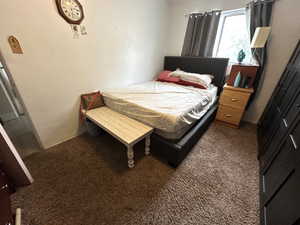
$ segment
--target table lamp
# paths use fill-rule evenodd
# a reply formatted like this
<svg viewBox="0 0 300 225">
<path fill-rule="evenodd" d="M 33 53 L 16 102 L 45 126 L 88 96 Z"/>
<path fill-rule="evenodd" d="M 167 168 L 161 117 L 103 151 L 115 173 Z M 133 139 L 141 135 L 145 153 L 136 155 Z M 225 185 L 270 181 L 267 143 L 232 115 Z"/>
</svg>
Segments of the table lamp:
<svg viewBox="0 0 300 225">
<path fill-rule="evenodd" d="M 267 41 L 269 37 L 271 31 L 271 27 L 257 27 L 254 34 L 251 44 L 251 48 L 254 49 L 253 55 L 255 54 L 255 50 L 260 48 L 264 48 Z"/>
</svg>

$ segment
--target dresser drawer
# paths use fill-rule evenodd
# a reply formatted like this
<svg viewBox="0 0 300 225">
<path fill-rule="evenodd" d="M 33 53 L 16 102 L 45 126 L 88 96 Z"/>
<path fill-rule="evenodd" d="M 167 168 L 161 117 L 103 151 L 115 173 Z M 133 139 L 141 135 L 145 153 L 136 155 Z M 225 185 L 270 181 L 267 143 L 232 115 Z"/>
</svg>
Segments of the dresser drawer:
<svg viewBox="0 0 300 225">
<path fill-rule="evenodd" d="M 5 185 L 0 187 L 0 225 L 13 224 L 12 221 L 12 214 L 11 209 L 10 196 L 8 186 Z"/>
<path fill-rule="evenodd" d="M 235 108 L 243 109 L 245 108 L 249 98 L 250 94 L 236 91 L 228 90 L 224 90 L 222 94 L 220 99 L 220 103 L 223 105 L 229 106 Z"/>
<path fill-rule="evenodd" d="M 220 121 L 226 122 L 234 125 L 239 126 L 239 124 L 243 114 L 243 110 L 238 109 L 227 106 L 221 105 L 220 104 L 216 119 Z"/>
</svg>

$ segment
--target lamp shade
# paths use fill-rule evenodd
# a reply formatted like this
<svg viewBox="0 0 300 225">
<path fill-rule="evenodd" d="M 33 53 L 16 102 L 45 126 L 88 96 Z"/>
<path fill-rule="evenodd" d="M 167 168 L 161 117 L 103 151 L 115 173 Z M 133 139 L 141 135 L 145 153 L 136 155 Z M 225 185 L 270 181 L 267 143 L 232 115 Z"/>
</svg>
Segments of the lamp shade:
<svg viewBox="0 0 300 225">
<path fill-rule="evenodd" d="M 271 27 L 258 27 L 257 29 L 256 27 L 255 33 L 252 40 L 251 44 L 251 48 L 264 48 L 265 45 L 268 39 L 271 29 Z"/>
</svg>

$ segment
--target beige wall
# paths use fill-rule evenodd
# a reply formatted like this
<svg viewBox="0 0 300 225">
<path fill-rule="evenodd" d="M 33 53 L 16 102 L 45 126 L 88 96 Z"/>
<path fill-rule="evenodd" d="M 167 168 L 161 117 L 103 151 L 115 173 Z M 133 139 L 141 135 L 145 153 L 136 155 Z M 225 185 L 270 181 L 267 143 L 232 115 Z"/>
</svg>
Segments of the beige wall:
<svg viewBox="0 0 300 225">
<path fill-rule="evenodd" d="M 47 1 L 35 0 L 30 1 L 16 0 L 0 1 L 0 48 L 8 66 L 41 141 L 42 145 L 46 148 L 78 135 L 78 119 L 79 95 L 85 92 L 150 80 L 162 67 L 164 52 L 165 25 L 167 8 L 165 0 L 111 0 L 107 1 L 97 0 L 81 1 L 85 10 L 86 19 L 82 22 L 87 27 L 88 36 L 82 36 L 78 39 L 74 39 L 69 25 L 58 15 L 54 0 Z M 24 51 L 24 55 L 15 55 L 11 53 L 7 41 L 9 34 L 18 37 Z"/>
<path fill-rule="evenodd" d="M 179 55 L 181 51 L 187 20 L 183 15 L 191 12 L 218 9 L 226 10 L 244 7 L 249 0 L 169 0 L 169 5 L 163 0 L 126 0 L 122 1 L 112 0 L 108 1 L 100 0 L 81 1 L 85 10 L 86 18 L 83 23 L 87 27 L 88 35 L 74 40 L 70 27 L 57 13 L 54 1 L 41 1 L 35 0 L 25 3 L 20 0 L 0 1 L 0 49 L 5 59 L 31 118 L 43 146 L 46 148 L 78 135 L 78 117 L 79 95 L 85 92 L 130 84 L 150 80 L 161 69 L 164 55 Z M 273 17 L 272 34 L 269 52 L 269 62 L 262 85 L 255 102 L 247 113 L 246 120 L 256 123 L 263 110 L 278 80 L 299 37 L 300 31 L 299 18 L 300 2 L 293 0 L 280 0 L 275 3 Z M 15 55 L 11 53 L 7 41 L 7 37 L 12 34 L 19 38 L 24 51 L 24 55 Z"/>
<path fill-rule="evenodd" d="M 280 0 L 275 2 L 274 7 L 273 14 L 272 31 L 269 49 L 269 59 L 264 78 L 261 83 L 256 99 L 247 112 L 244 119 L 250 122 L 257 123 L 277 83 L 296 44 L 300 37 L 300 11 L 300 1 L 292 0 Z M 185 31 L 188 19 L 183 16 L 191 12 L 201 12 L 213 9 L 218 9 L 227 10 L 241 8 L 245 6 L 249 0 L 232 0 L 228 1 L 224 0 L 204 0 L 200 1 L 194 0 L 170 0 L 171 4 L 169 16 L 169 21 L 171 21 L 168 32 L 168 37 L 167 54 L 172 55 L 180 55 L 183 43 Z"/>
<path fill-rule="evenodd" d="M 246 115 L 245 120 L 250 121 L 255 123 L 258 122 L 259 118 L 263 111 L 289 59 L 297 43 L 300 38 L 300 1 L 294 0 L 280 0 L 275 2 L 273 11 L 272 30 L 269 49 L 268 54 L 269 52 L 268 64 L 266 68 L 264 77 L 262 80 L 261 85 L 257 94 L 257 97 L 252 105 L 248 111 Z"/>
</svg>

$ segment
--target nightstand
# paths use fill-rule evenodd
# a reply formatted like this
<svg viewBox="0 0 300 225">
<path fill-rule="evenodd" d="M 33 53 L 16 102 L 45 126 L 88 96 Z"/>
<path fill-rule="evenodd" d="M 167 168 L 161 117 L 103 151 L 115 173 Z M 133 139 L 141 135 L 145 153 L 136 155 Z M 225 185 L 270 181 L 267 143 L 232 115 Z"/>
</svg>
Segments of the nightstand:
<svg viewBox="0 0 300 225">
<path fill-rule="evenodd" d="M 237 88 L 227 85 L 225 85 L 222 93 L 220 99 L 220 103 L 216 118 L 217 121 L 220 121 L 227 125 L 232 126 L 238 128 L 248 102 L 250 97 L 253 92 L 253 88 Z"/>
</svg>

